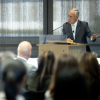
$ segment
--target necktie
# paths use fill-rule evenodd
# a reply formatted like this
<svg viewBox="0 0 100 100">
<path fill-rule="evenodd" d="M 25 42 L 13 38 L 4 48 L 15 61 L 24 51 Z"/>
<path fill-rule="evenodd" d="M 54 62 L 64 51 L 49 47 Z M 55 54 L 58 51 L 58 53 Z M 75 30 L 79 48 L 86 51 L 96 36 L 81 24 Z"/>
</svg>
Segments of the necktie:
<svg viewBox="0 0 100 100">
<path fill-rule="evenodd" d="M 72 27 L 73 37 L 75 41 L 75 25 L 73 23 Z"/>
</svg>

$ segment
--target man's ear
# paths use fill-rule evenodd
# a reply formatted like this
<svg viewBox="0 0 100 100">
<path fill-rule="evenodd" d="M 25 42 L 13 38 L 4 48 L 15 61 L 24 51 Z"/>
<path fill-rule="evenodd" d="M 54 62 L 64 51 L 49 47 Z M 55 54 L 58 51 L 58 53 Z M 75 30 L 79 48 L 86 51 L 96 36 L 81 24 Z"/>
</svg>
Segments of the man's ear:
<svg viewBox="0 0 100 100">
<path fill-rule="evenodd" d="M 77 20 L 79 17 L 80 16 L 77 16 Z"/>
</svg>

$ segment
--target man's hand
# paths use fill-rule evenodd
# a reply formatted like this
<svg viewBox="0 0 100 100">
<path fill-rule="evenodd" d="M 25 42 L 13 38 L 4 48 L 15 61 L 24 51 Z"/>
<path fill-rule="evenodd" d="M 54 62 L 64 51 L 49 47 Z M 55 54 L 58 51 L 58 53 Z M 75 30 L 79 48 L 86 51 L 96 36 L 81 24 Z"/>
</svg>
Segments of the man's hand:
<svg viewBox="0 0 100 100">
<path fill-rule="evenodd" d="M 68 42 L 72 42 L 74 41 L 69 38 L 68 38 L 64 40 Z"/>
<path fill-rule="evenodd" d="M 91 39 L 91 41 L 95 39 L 100 36 L 97 32 L 96 34 L 93 34 L 90 39 Z"/>
</svg>

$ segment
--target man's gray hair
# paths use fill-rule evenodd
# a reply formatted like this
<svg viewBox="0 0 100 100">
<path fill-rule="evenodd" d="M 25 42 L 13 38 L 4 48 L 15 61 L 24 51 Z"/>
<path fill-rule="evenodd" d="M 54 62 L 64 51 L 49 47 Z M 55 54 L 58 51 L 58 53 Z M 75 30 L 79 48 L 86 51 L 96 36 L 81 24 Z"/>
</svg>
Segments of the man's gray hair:
<svg viewBox="0 0 100 100">
<path fill-rule="evenodd" d="M 76 17 L 79 16 L 79 10 L 77 8 L 73 8 L 70 10 L 75 11 L 75 15 Z"/>
</svg>

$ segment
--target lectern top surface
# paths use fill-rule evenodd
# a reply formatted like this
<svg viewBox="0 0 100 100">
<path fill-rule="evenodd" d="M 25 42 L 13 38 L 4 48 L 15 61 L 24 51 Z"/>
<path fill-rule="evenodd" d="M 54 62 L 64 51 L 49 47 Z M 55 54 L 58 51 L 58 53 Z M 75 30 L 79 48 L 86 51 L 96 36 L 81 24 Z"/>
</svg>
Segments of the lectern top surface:
<svg viewBox="0 0 100 100">
<path fill-rule="evenodd" d="M 64 41 L 59 41 L 55 40 L 57 41 L 53 40 L 52 41 L 50 40 L 46 41 L 49 43 L 61 44 L 65 44 L 74 45 L 89 45 L 87 44 L 83 44 L 74 42 Z"/>
</svg>

